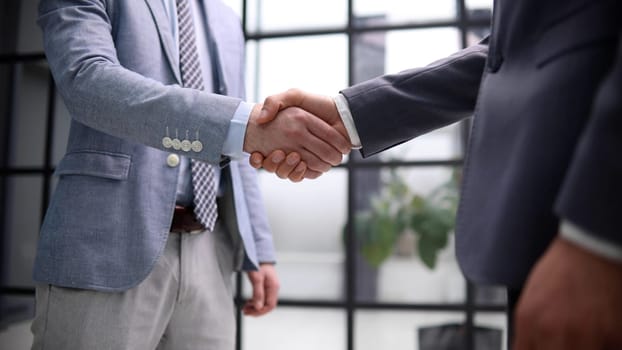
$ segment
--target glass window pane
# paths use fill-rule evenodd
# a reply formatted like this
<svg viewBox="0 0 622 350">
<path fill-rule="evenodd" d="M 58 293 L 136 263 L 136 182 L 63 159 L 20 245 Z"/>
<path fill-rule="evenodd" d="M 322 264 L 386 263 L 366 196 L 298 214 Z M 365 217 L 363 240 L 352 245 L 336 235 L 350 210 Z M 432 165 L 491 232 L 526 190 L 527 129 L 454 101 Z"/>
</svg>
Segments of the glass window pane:
<svg viewBox="0 0 622 350">
<path fill-rule="evenodd" d="M 448 28 L 419 29 L 411 30 L 388 31 L 386 39 L 387 52 L 386 73 L 393 73 L 412 68 L 421 67 L 452 54 L 460 49 L 460 38 L 458 29 L 446 27 Z"/>
<path fill-rule="evenodd" d="M 412 68 L 423 67 L 435 61 L 458 51 L 461 47 L 459 31 L 453 27 L 440 28 L 405 30 L 396 30 L 385 32 L 366 32 L 354 36 L 354 81 L 359 82 L 387 73 L 392 74 Z"/>
<path fill-rule="evenodd" d="M 357 296 L 359 300 L 368 301 L 418 303 L 457 303 L 465 301 L 465 282 L 455 258 L 453 232 L 455 212 L 458 198 L 456 176 L 449 167 L 411 168 L 402 167 L 394 170 L 386 169 L 361 169 L 356 171 L 353 181 L 362 182 L 354 184 L 356 189 L 354 204 L 356 209 L 355 232 L 360 259 L 357 259 Z"/>
<path fill-rule="evenodd" d="M 467 9 L 489 9 L 489 10 L 493 8 L 493 4 L 494 0 L 465 0 L 465 2 Z"/>
<path fill-rule="evenodd" d="M 494 349 L 507 350 L 507 316 L 502 313 L 479 313 L 475 315 L 474 321 L 477 328 L 475 340 L 475 349 Z"/>
<path fill-rule="evenodd" d="M 405 161 L 440 160 L 453 160 L 462 158 L 463 150 L 461 138 L 461 124 L 458 123 L 430 132 L 387 150 L 379 154 L 379 158 L 384 161 L 400 160 Z"/>
<path fill-rule="evenodd" d="M 490 33 L 490 28 L 488 27 L 477 27 L 470 29 L 467 33 L 467 45 L 472 45 L 476 44 L 480 41 Z"/>
<path fill-rule="evenodd" d="M 475 285 L 475 303 L 482 305 L 496 305 L 500 306 L 505 307 L 507 303 L 506 291 L 506 287 L 498 286 L 493 286 Z"/>
<path fill-rule="evenodd" d="M 385 349 L 398 350 L 437 349 L 437 347 L 426 348 L 420 346 L 420 342 L 427 342 L 429 337 L 426 335 L 420 340 L 419 333 L 425 329 L 431 327 L 439 327 L 449 325 L 463 324 L 465 318 L 463 313 L 449 312 L 407 312 L 401 311 L 397 312 L 381 311 L 357 311 L 355 317 L 355 349 L 360 350 L 370 350 Z M 433 337 L 432 342 L 436 345 L 440 340 Z"/>
<path fill-rule="evenodd" d="M 46 136 L 46 120 L 49 82 L 50 78 L 46 63 L 27 63 L 19 66 L 18 75 L 18 80 L 15 93 L 16 99 L 15 112 L 9 137 L 11 138 L 9 161 L 10 166 L 43 167 Z"/>
<path fill-rule="evenodd" d="M 245 50 L 246 59 L 245 70 L 246 100 L 249 101 L 259 101 L 257 80 L 258 78 L 258 67 L 260 56 L 259 46 L 257 41 L 251 40 L 247 40 Z"/>
<path fill-rule="evenodd" d="M 293 87 L 305 89 L 315 93 L 334 94 L 347 85 L 347 41 L 345 35 L 326 35 L 322 36 L 295 37 L 280 39 L 268 39 L 260 41 L 257 45 L 249 45 L 249 51 L 247 55 L 250 61 L 248 65 L 255 68 L 249 68 L 249 74 L 256 73 L 256 93 L 249 94 L 249 98 L 261 101 L 270 94 L 278 93 Z M 251 77 L 247 83 L 253 83 L 254 79 Z"/>
<path fill-rule="evenodd" d="M 14 296 L 2 295 L 0 298 L 0 343 L 3 349 L 30 349 L 32 342 L 32 334 L 30 331 L 31 320 L 34 316 L 34 296 Z"/>
<path fill-rule="evenodd" d="M 280 297 L 290 299 L 323 299 L 336 300 L 343 298 L 343 272 L 344 257 L 342 239 L 343 228 L 346 222 L 347 206 L 347 172 L 342 169 L 334 169 L 315 180 L 293 183 L 278 178 L 273 174 L 265 172 L 260 173 L 259 181 L 265 201 L 277 251 L 277 262 L 276 267 L 281 282 Z M 246 277 L 244 291 L 249 296 L 251 289 Z"/>
<path fill-rule="evenodd" d="M 382 1 L 374 0 L 355 0 L 353 10 L 356 17 L 360 18 L 369 17 L 384 18 L 385 24 L 429 22 L 429 21 L 448 20 L 456 19 L 456 0 L 386 0 Z"/>
<path fill-rule="evenodd" d="M 242 336 L 243 349 L 264 350 L 293 350 L 346 349 L 346 316 L 344 311 L 320 309 L 296 309 L 282 307 L 260 318 L 247 317 L 243 319 Z"/>
<path fill-rule="evenodd" d="M 383 32 L 372 32 L 356 35 L 354 41 L 355 45 L 354 68 L 354 81 L 359 82 L 387 73 L 395 73 L 412 68 L 421 67 L 460 50 L 460 41 L 458 29 L 450 28 L 435 28 L 422 30 L 406 30 Z M 456 124 L 427 134 L 400 146 L 395 147 L 380 154 L 381 160 L 432 160 L 461 158 L 462 149 L 460 124 Z M 425 50 L 416 50 L 415 47 L 425 47 Z"/>
<path fill-rule="evenodd" d="M 1 8 L 0 13 L 0 37 L 3 39 L 0 42 L 0 54 L 7 54 L 11 55 L 16 53 L 17 42 L 18 40 L 17 34 L 19 29 L 19 1 L 2 1 L 0 4 Z"/>
<path fill-rule="evenodd" d="M 345 27 L 347 20 L 347 1 L 343 0 L 315 0 L 311 1 L 271 0 L 249 0 L 247 3 L 247 30 L 252 33 L 257 32 L 314 29 L 341 27 Z"/>
<path fill-rule="evenodd" d="M 223 0 L 224 3 L 233 9 L 240 19 L 242 18 L 242 0 Z"/>
<path fill-rule="evenodd" d="M 7 192 L 6 227 L 4 228 L 6 253 L 8 257 L 6 283 L 11 286 L 33 286 L 32 272 L 41 217 L 41 207 L 43 182 L 40 176 L 12 176 L 7 178 L 8 186 Z"/>
<path fill-rule="evenodd" d="M 43 52 L 42 35 L 41 31 L 36 23 L 37 15 L 37 6 L 39 1 L 35 0 L 21 0 L 19 27 L 18 53 L 39 53 Z"/>
</svg>

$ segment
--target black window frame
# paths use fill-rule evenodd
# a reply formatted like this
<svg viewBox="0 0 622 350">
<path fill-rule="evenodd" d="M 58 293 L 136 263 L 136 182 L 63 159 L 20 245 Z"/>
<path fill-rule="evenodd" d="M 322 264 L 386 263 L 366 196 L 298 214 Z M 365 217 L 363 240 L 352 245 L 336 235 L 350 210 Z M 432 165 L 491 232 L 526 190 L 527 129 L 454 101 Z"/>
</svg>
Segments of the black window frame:
<svg viewBox="0 0 622 350">
<path fill-rule="evenodd" d="M 416 161 L 394 161 L 364 160 L 352 155 L 347 162 L 339 166 L 348 172 L 346 243 L 344 273 L 345 294 L 343 299 L 338 301 L 280 299 L 278 306 L 284 308 L 298 308 L 342 310 L 346 312 L 346 350 L 355 349 L 355 312 L 361 310 L 392 311 L 461 312 L 465 315 L 466 349 L 474 349 L 475 315 L 479 313 L 490 313 L 505 314 L 507 306 L 496 303 L 483 303 L 476 300 L 476 287 L 467 281 L 464 302 L 448 304 L 442 303 L 394 303 L 361 301 L 357 299 L 355 291 L 357 272 L 355 261 L 356 244 L 351 222 L 356 210 L 354 205 L 357 182 L 356 169 L 407 168 L 413 169 L 439 166 L 456 168 L 462 165 L 463 159 Z M 15 106 L 20 77 L 19 71 L 23 65 L 38 62 L 45 63 L 45 53 L 18 53 L 17 48 L 20 4 L 20 0 L 9 0 L 3 5 L 2 32 L 7 34 L 0 51 L 0 91 L 4 92 L 0 123 L 0 204 L 0 243 L 5 242 L 12 233 L 6 232 L 8 196 L 7 188 L 10 177 L 41 177 L 43 181 L 40 210 L 38 218 L 42 220 L 50 197 L 54 168 L 52 151 L 54 143 L 57 93 L 51 74 L 48 74 L 48 95 L 45 119 L 45 138 L 44 161 L 42 166 L 23 167 L 13 166 L 8 162 L 12 145 L 11 124 L 16 117 Z M 424 23 L 402 23 L 361 26 L 355 25 L 354 0 L 347 0 L 348 19 L 345 27 L 323 29 L 297 30 L 272 32 L 268 31 L 248 32 L 247 27 L 248 0 L 242 0 L 242 22 L 247 42 L 259 42 L 272 39 L 283 38 L 345 34 L 348 42 L 348 84 L 354 84 L 354 38 L 358 35 L 368 32 L 440 28 L 454 28 L 459 31 L 461 46 L 467 47 L 469 31 L 488 27 L 491 21 L 486 18 L 473 18 L 469 15 L 465 0 L 456 0 L 457 16 L 452 20 L 429 21 Z M 243 275 L 239 272 L 236 276 L 237 331 L 237 349 L 242 349 L 244 324 L 241 308 L 244 302 Z M 8 271 L 0 271 L 0 307 L 3 297 L 25 296 L 34 298 L 34 288 L 30 286 L 7 285 L 5 277 Z M 470 122 L 466 121 L 461 123 L 462 143 L 466 145 Z M 0 264 L 6 261 L 6 248 L 0 249 Z"/>
</svg>

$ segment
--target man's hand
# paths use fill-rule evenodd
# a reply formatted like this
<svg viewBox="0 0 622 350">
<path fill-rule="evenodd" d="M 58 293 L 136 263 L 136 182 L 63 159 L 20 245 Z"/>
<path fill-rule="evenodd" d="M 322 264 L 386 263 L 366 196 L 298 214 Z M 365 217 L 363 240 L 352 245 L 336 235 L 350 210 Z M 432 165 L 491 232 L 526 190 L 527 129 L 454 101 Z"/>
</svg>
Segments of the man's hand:
<svg viewBox="0 0 622 350">
<path fill-rule="evenodd" d="M 244 143 L 244 152 L 257 152 L 268 155 L 275 150 L 281 150 L 288 153 L 296 152 L 306 162 L 305 166 L 314 171 L 319 172 L 328 171 L 331 167 L 340 164 L 344 154 L 349 153 L 351 146 L 347 138 L 334 128 L 321 119 L 302 109 L 297 107 L 286 108 L 278 111 L 278 118 L 269 119 L 265 117 L 260 118 L 259 104 L 251 113 L 247 127 Z"/>
<path fill-rule="evenodd" d="M 264 157 L 261 153 L 255 152 L 252 154 L 249 161 L 251 165 L 257 169 L 262 168 L 262 167 L 269 172 L 274 173 L 279 177 L 283 179 L 288 179 L 293 182 L 299 182 L 306 178 L 309 179 L 314 179 L 322 175 L 322 173 L 308 169 L 306 162 L 302 161 L 300 155 L 295 152 L 287 154 L 281 150 L 276 150 L 266 157 Z"/>
<path fill-rule="evenodd" d="M 309 93 L 298 89 L 290 89 L 285 92 L 267 97 L 265 100 L 258 119 L 258 123 L 266 123 L 271 121 L 277 117 L 278 112 L 289 107 L 299 107 L 313 114 L 324 121 L 337 130 L 347 139 L 349 139 L 347 132 L 332 98 L 327 96 Z"/>
<path fill-rule="evenodd" d="M 277 117 L 278 112 L 292 106 L 297 106 L 305 110 L 322 119 L 346 138 L 349 143 L 349 138 L 345 127 L 343 123 L 332 98 L 326 96 L 308 93 L 298 89 L 291 89 L 286 92 L 268 97 L 265 101 L 257 122 L 261 124 L 269 122 L 273 120 Z M 300 181 L 304 178 L 312 179 L 318 177 L 323 173 L 318 171 L 304 162 L 305 159 L 295 152 L 290 152 L 286 153 L 284 149 L 274 150 L 271 154 L 255 152 L 251 155 L 250 162 L 253 167 L 258 168 L 262 167 L 268 171 L 276 174 L 281 178 L 288 178 L 294 182 Z"/>
<path fill-rule="evenodd" d="M 597 256 L 561 238 L 557 238 L 551 245 L 549 249 L 532 270 L 516 310 L 514 350 L 530 350 L 534 349 L 561 350 L 575 349 L 588 350 L 605 350 L 622 349 L 622 264 Z"/>
<path fill-rule="evenodd" d="M 252 298 L 246 302 L 243 308 L 243 313 L 248 316 L 261 316 L 271 311 L 276 307 L 278 298 L 278 293 L 280 286 L 276 271 L 272 264 L 260 264 L 259 271 L 249 271 L 247 274 L 253 289 L 253 294 Z"/>
</svg>

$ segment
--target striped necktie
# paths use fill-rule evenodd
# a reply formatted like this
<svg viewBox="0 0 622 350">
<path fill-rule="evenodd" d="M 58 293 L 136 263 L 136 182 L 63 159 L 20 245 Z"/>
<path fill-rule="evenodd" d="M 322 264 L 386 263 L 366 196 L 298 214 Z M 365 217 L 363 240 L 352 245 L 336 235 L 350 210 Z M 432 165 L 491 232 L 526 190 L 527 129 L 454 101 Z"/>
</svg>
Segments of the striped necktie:
<svg viewBox="0 0 622 350">
<path fill-rule="evenodd" d="M 196 44 L 195 31 L 189 0 L 176 0 L 178 17 L 180 64 L 182 82 L 184 87 L 204 90 L 204 83 Z M 215 173 L 213 166 L 204 162 L 192 158 L 191 163 L 192 180 L 194 195 L 194 202 L 195 206 L 194 211 L 198 219 L 208 230 L 212 231 L 216 222 L 217 216 Z"/>
</svg>

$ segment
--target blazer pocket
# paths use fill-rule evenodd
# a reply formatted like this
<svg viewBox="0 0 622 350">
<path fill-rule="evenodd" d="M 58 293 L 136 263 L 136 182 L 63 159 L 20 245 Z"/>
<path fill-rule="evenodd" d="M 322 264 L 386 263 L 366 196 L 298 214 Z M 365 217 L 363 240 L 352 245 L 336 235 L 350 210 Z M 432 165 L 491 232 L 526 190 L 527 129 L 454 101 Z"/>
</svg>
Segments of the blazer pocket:
<svg viewBox="0 0 622 350">
<path fill-rule="evenodd" d="M 545 28 L 537 41 L 536 48 L 536 62 L 538 69 L 565 55 L 591 47 L 598 47 L 611 45 L 616 40 L 618 33 L 618 25 L 616 19 L 617 7 L 614 2 L 606 2 L 599 3 L 584 7 L 579 11 L 574 11 L 564 18 L 555 21 Z"/>
<path fill-rule="evenodd" d="M 131 163 L 131 156 L 126 154 L 95 151 L 90 151 L 76 151 L 66 154 L 57 167 L 55 173 L 56 176 L 77 175 L 92 176 L 115 180 L 127 180 Z"/>
</svg>

